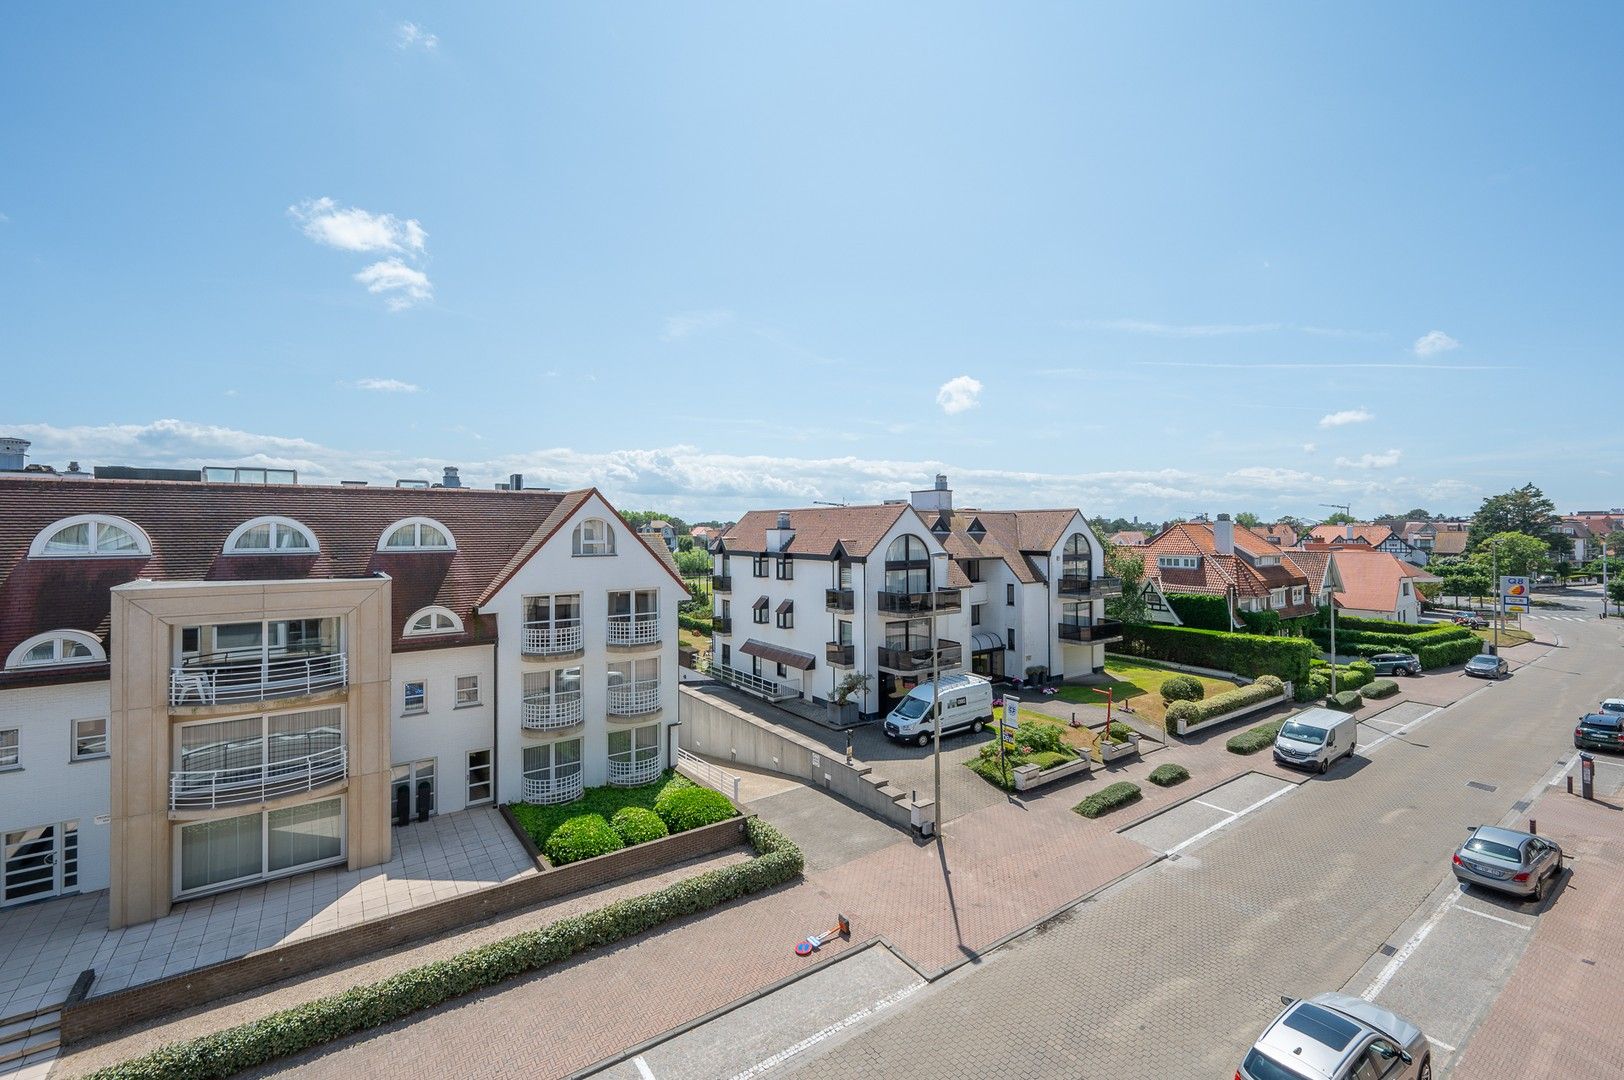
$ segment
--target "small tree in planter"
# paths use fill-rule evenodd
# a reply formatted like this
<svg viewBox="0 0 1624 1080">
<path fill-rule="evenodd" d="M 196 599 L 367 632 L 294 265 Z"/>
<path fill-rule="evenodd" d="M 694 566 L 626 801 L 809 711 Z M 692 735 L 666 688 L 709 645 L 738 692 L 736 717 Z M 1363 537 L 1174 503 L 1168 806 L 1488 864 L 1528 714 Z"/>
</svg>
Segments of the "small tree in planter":
<svg viewBox="0 0 1624 1080">
<path fill-rule="evenodd" d="M 1047 668 L 1042 665 L 1033 665 L 1025 668 L 1025 674 L 1028 686 L 1034 687 L 1041 686 L 1045 681 L 1047 674 Z"/>
<path fill-rule="evenodd" d="M 828 706 L 829 715 L 831 722 L 840 725 L 850 725 L 857 723 L 858 713 L 858 704 L 851 699 L 867 691 L 872 676 L 851 671 L 833 689 Z"/>
</svg>

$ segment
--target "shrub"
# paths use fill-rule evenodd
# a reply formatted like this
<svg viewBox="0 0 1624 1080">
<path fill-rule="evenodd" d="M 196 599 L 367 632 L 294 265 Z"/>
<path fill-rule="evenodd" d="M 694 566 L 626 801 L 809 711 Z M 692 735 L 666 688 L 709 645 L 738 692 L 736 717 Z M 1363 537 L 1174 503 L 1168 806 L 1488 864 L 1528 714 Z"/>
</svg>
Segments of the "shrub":
<svg viewBox="0 0 1624 1080">
<path fill-rule="evenodd" d="M 661 795 L 694 786 L 687 778 L 668 769 L 661 777 L 649 784 L 627 788 L 605 786 L 585 789 L 581 798 L 570 803 L 553 805 L 515 803 L 507 806 L 514 818 L 540 850 L 545 850 L 547 841 L 554 829 L 567 820 L 589 813 L 599 814 L 608 822 L 622 807 L 633 806 L 652 808 Z"/>
<path fill-rule="evenodd" d="M 711 618 L 687 613 L 679 610 L 678 621 L 680 627 L 707 635 L 713 633 L 713 623 Z"/>
<path fill-rule="evenodd" d="M 1134 734 L 1133 729 L 1123 723 L 1112 721 L 1105 736 L 1113 743 L 1123 743 L 1129 741 L 1129 736 Z"/>
<path fill-rule="evenodd" d="M 1337 685 L 1339 691 L 1353 691 L 1365 685 L 1373 679 L 1373 670 L 1367 667 L 1363 670 L 1350 665 L 1337 667 Z"/>
<path fill-rule="evenodd" d="M 1462 663 L 1483 651 L 1483 641 L 1472 634 L 1470 640 L 1462 640 L 1424 646 L 1416 651 L 1424 669 L 1432 669 Z"/>
<path fill-rule="evenodd" d="M 1362 658 L 1351 662 L 1347 665 L 1348 669 L 1362 672 L 1369 675 L 1374 676 L 1375 672 L 1375 667 L 1367 660 Z"/>
<path fill-rule="evenodd" d="M 1352 711 L 1360 706 L 1362 699 L 1359 692 L 1355 690 L 1343 690 L 1332 696 L 1326 702 L 1328 707 L 1344 711 Z"/>
<path fill-rule="evenodd" d="M 1199 701 L 1205 697 L 1205 688 L 1201 682 L 1192 676 L 1186 675 L 1176 675 L 1165 680 L 1159 691 L 1164 702 L 1169 703 L 1177 701 Z"/>
<path fill-rule="evenodd" d="M 584 814 L 565 821 L 553 830 L 544 849 L 547 858 L 556 866 L 612 852 L 626 846 L 620 835 L 600 814 Z"/>
<path fill-rule="evenodd" d="M 1167 727 L 1176 731 L 1176 726 L 1179 721 L 1190 724 L 1196 723 L 1200 715 L 1200 707 L 1195 701 L 1181 700 L 1172 703 L 1166 710 L 1164 716 Z"/>
<path fill-rule="evenodd" d="M 1276 695 L 1283 693 L 1285 688 L 1283 680 L 1276 676 L 1266 674 L 1257 678 L 1253 685 L 1266 688 Z"/>
<path fill-rule="evenodd" d="M 1181 719 L 1188 725 L 1208 721 L 1229 713 L 1267 700 L 1280 694 L 1283 690 L 1283 683 L 1277 678 L 1271 678 L 1267 683 L 1262 678 L 1250 685 L 1221 693 L 1200 702 L 1177 702 L 1169 706 L 1165 715 L 1170 725 Z"/>
<path fill-rule="evenodd" d="M 1032 754 L 1026 755 L 1024 763 L 1036 765 L 1041 769 L 1049 769 L 1076 760 L 1076 755 L 1058 751 L 1037 751 Z"/>
<path fill-rule="evenodd" d="M 1328 691 L 1328 681 L 1326 677 L 1316 673 L 1296 685 L 1294 696 L 1295 702 L 1302 703 L 1318 700 L 1324 697 Z"/>
<path fill-rule="evenodd" d="M 1365 697 L 1371 699 L 1378 699 L 1396 695 L 1399 691 L 1399 686 L 1395 681 L 1388 679 L 1377 679 L 1361 689 L 1360 693 Z"/>
<path fill-rule="evenodd" d="M 656 812 L 673 834 L 711 824 L 735 816 L 737 812 L 726 796 L 709 788 L 692 787 L 678 791 L 664 801 L 664 806 L 656 805 Z"/>
<path fill-rule="evenodd" d="M 1146 624 L 1124 624 L 1121 651 L 1131 655 L 1235 672 L 1250 677 L 1268 674 L 1295 681 L 1307 675 L 1308 662 L 1316 653 L 1314 643 L 1302 638 L 1276 637 Z"/>
<path fill-rule="evenodd" d="M 1141 790 L 1137 785 L 1127 782 L 1118 782 L 1110 785 L 1084 799 L 1073 808 L 1075 812 L 1086 818 L 1096 818 L 1110 811 L 1139 800 L 1141 796 Z"/>
<path fill-rule="evenodd" d="M 1281 718 L 1256 726 L 1233 737 L 1227 741 L 1226 747 L 1230 752 L 1243 755 L 1251 754 L 1273 745 L 1275 738 L 1286 719 Z"/>
<path fill-rule="evenodd" d="M 621 837 L 626 845 L 634 845 L 662 838 L 668 835 L 668 830 L 663 820 L 653 811 L 641 807 L 629 806 L 617 811 L 610 822 L 611 826 Z"/>
<path fill-rule="evenodd" d="M 1061 752 L 1063 747 L 1063 728 L 1058 724 L 1039 722 L 1023 722 L 1018 725 L 1016 736 L 1018 746 L 1029 747 L 1035 752 L 1045 752 L 1054 753 Z"/>
<path fill-rule="evenodd" d="M 1157 767 L 1149 774 L 1148 779 L 1151 783 L 1164 787 L 1170 787 L 1188 779 L 1190 774 L 1183 766 L 1169 763 Z"/>
<path fill-rule="evenodd" d="M 1227 598 L 1214 595 L 1178 593 L 1166 593 L 1166 600 L 1184 627 L 1221 631 L 1228 631 L 1232 629 L 1230 609 Z"/>
</svg>

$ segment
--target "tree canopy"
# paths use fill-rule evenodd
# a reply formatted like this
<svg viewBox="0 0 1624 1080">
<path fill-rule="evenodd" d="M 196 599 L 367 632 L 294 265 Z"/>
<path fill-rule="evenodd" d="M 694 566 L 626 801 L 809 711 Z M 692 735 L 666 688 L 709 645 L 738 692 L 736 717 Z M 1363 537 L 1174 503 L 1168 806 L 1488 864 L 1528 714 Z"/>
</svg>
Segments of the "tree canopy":
<svg viewBox="0 0 1624 1080">
<path fill-rule="evenodd" d="M 1357 523 L 1357 519 L 1351 515 L 1340 511 L 1333 513 L 1324 519 L 1324 524 L 1339 525 Z"/>
<path fill-rule="evenodd" d="M 1468 536 L 1467 549 L 1474 553 L 1489 537 L 1509 533 L 1522 534 L 1544 542 L 1552 554 L 1569 555 L 1572 550 L 1572 539 L 1556 531 L 1560 521 L 1553 502 L 1535 485 L 1530 483 L 1504 494 L 1486 497 L 1474 517 Z"/>
<path fill-rule="evenodd" d="M 1241 512 L 1236 514 L 1234 520 L 1237 525 L 1248 528 L 1257 528 L 1264 524 L 1260 518 L 1255 513 L 1249 512 Z"/>
<path fill-rule="evenodd" d="M 1142 556 L 1136 549 L 1107 545 L 1105 562 L 1108 574 L 1122 580 L 1122 595 L 1106 600 L 1106 612 L 1108 617 L 1126 623 L 1145 623 L 1149 621 L 1149 615 L 1143 594 L 1145 586 L 1145 569 Z"/>
<path fill-rule="evenodd" d="M 1521 533 L 1508 531 L 1485 537 L 1468 559 L 1488 571 L 1497 570 L 1500 575 L 1534 576 L 1548 570 L 1551 547 L 1543 540 Z"/>
</svg>

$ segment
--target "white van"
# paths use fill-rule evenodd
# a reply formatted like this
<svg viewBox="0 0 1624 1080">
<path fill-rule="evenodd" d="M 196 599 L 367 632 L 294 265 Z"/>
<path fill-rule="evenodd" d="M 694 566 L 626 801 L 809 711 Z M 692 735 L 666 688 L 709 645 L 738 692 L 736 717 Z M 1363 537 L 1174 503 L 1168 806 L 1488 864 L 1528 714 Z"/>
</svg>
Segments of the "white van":
<svg viewBox="0 0 1624 1080">
<path fill-rule="evenodd" d="M 1339 758 L 1353 753 L 1357 745 L 1357 720 L 1353 715 L 1328 708 L 1312 708 L 1288 718 L 1277 734 L 1273 751 L 1276 762 L 1284 765 L 1315 770 L 1322 774 Z"/>
<path fill-rule="evenodd" d="M 977 732 L 992 721 L 993 695 L 990 680 L 967 672 L 945 676 L 940 679 L 940 705 L 943 735 L 965 729 Z M 933 733 L 930 715 L 935 684 L 925 682 L 913 688 L 887 717 L 883 726 L 886 735 L 898 741 L 912 741 L 923 747 L 932 741 Z"/>
</svg>

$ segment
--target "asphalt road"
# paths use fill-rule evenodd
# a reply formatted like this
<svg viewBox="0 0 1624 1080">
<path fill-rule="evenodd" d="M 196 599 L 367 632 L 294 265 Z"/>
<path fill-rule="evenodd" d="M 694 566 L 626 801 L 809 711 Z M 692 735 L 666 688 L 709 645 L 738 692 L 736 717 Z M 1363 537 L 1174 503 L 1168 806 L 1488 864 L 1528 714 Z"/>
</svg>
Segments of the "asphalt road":
<svg viewBox="0 0 1624 1080">
<path fill-rule="evenodd" d="M 1571 718 L 1616 691 L 1624 619 L 1550 624 L 1564 645 L 1449 708 L 1441 710 L 1309 782 L 998 951 L 779 1066 L 785 1073 L 846 1077 L 999 1075 L 1163 1079 L 1229 1076 L 1250 1042 L 1278 1009 L 1278 995 L 1304 996 L 1356 982 L 1389 949 L 1399 952 L 1448 884 L 1448 858 L 1469 825 L 1501 820 L 1539 788 L 1571 753 Z M 1505 975 L 1490 967 L 1457 974 L 1484 1002 Z M 1538 918 L 1533 908 L 1499 914 L 1518 923 Z"/>
</svg>

